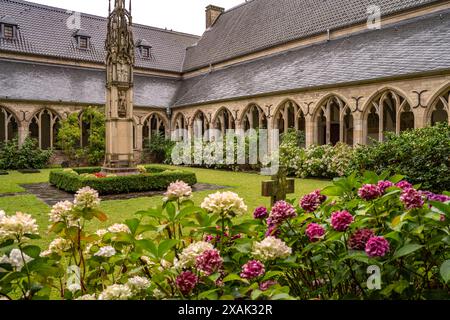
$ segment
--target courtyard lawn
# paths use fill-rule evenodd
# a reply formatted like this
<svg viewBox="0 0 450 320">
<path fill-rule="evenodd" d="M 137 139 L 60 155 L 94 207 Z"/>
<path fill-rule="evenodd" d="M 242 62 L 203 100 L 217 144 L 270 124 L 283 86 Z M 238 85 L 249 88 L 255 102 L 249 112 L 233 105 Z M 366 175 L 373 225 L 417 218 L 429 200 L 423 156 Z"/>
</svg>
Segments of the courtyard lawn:
<svg viewBox="0 0 450 320">
<path fill-rule="evenodd" d="M 270 200 L 261 196 L 261 182 L 269 178 L 253 173 L 245 173 L 193 168 L 182 168 L 196 173 L 197 177 L 199 183 L 207 183 L 226 187 L 223 191 L 227 190 L 232 191 L 238 194 L 243 198 L 249 209 L 249 214 L 257 207 L 261 205 L 269 205 Z M 8 197 L 0 197 L 0 209 L 12 215 L 15 211 L 20 211 L 32 214 L 37 221 L 40 227 L 40 233 L 43 239 L 36 242 L 41 246 L 47 245 L 52 236 L 47 234 L 49 206 L 33 195 L 26 194 Z M 108 221 L 104 223 L 93 220 L 89 227 L 90 231 L 94 231 L 100 228 L 103 228 L 115 223 L 121 223 L 125 220 L 133 217 L 135 212 L 146 209 L 160 204 L 163 196 L 155 196 L 124 200 L 103 201 L 101 207 L 104 212 L 108 215 Z M 51 169 L 47 169 L 38 174 L 24 174 L 13 172 L 6 176 L 0 176 L 0 193 L 23 192 L 24 190 L 18 185 L 22 184 L 48 182 L 48 175 Z M 296 179 L 296 193 L 288 196 L 288 198 L 296 198 L 317 189 L 327 186 L 330 182 L 326 180 L 308 179 Z M 198 206 L 206 195 L 217 191 L 209 190 L 194 193 L 193 199 Z M 177 168 L 172 166 L 164 166 L 168 168 Z"/>
</svg>

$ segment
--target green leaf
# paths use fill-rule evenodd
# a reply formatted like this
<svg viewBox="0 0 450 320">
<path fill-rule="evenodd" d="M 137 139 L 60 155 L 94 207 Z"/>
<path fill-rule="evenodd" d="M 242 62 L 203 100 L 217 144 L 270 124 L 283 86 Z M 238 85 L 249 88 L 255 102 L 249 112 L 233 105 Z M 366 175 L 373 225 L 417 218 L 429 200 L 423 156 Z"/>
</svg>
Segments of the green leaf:
<svg viewBox="0 0 450 320">
<path fill-rule="evenodd" d="M 129 228 L 132 234 L 135 235 L 137 230 L 140 223 L 139 219 L 133 218 L 135 219 L 130 219 L 125 221 L 126 224 Z"/>
<path fill-rule="evenodd" d="M 157 258 L 158 256 L 158 250 L 154 242 L 150 240 L 144 239 L 142 240 L 140 240 L 136 241 L 136 245 L 141 248 L 147 251 L 151 254 L 153 258 Z"/>
<path fill-rule="evenodd" d="M 173 203 L 171 202 L 167 202 L 165 206 L 166 211 L 170 220 L 170 221 L 174 221 L 176 210 L 176 209 Z"/>
<path fill-rule="evenodd" d="M 193 206 L 187 206 L 179 211 L 175 218 L 177 220 L 179 220 L 187 216 L 193 215 L 198 212 L 203 211 L 203 209 L 199 207 Z"/>
<path fill-rule="evenodd" d="M 430 201 L 430 204 L 435 208 L 436 208 L 448 217 L 450 217 L 450 204 L 446 204 L 441 202 L 434 201 Z"/>
<path fill-rule="evenodd" d="M 230 274 L 224 278 L 223 281 L 224 283 L 232 281 L 239 281 L 243 282 L 246 280 L 242 278 L 239 275 L 235 274 Z"/>
<path fill-rule="evenodd" d="M 327 187 L 326 187 L 320 192 L 322 195 L 329 196 L 342 196 L 344 192 L 342 188 L 337 186 L 329 186 Z"/>
<path fill-rule="evenodd" d="M 23 247 L 23 252 L 27 255 L 33 258 L 34 259 L 38 258 L 41 251 L 40 247 L 31 245 L 29 246 Z"/>
<path fill-rule="evenodd" d="M 450 278 L 450 260 L 446 260 L 441 266 L 440 269 L 440 273 L 445 282 L 445 283 L 449 282 Z"/>
<path fill-rule="evenodd" d="M 164 215 L 162 213 L 162 208 L 160 207 L 156 207 L 152 208 L 148 209 L 150 210 L 139 211 L 134 214 L 138 215 L 160 219 L 164 218 Z"/>
<path fill-rule="evenodd" d="M 402 257 L 420 249 L 424 246 L 423 245 L 413 244 L 408 244 L 398 249 L 395 253 L 393 257 L 395 259 Z"/>
<path fill-rule="evenodd" d="M 103 212 L 99 210 L 93 210 L 92 214 L 100 221 L 103 222 L 107 221 L 107 215 Z"/>
<path fill-rule="evenodd" d="M 172 239 L 166 239 L 168 240 L 164 240 L 159 244 L 158 249 L 158 256 L 159 258 L 163 258 L 168 252 L 171 249 L 178 243 L 178 240 Z"/>
<path fill-rule="evenodd" d="M 199 294 L 198 299 L 201 300 L 207 299 L 208 300 L 217 300 L 217 291 L 220 289 L 214 289 L 206 291 L 205 291 Z"/>
</svg>

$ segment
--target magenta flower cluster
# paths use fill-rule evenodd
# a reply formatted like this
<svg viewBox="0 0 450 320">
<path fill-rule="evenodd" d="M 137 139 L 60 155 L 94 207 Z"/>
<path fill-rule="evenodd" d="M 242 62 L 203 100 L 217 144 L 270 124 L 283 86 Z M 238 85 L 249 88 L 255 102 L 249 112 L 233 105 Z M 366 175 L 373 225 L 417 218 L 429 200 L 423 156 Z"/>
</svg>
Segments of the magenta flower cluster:
<svg viewBox="0 0 450 320">
<path fill-rule="evenodd" d="M 403 180 L 399 182 L 394 185 L 402 189 L 408 189 L 413 188 L 413 185 L 407 181 Z"/>
<path fill-rule="evenodd" d="M 312 223 L 308 225 L 305 232 L 311 242 L 315 242 L 319 240 L 325 233 L 325 229 L 320 225 L 315 223 Z"/>
<path fill-rule="evenodd" d="M 277 284 L 278 284 L 278 282 L 274 280 L 269 280 L 265 281 L 261 283 L 260 282 L 259 289 L 262 291 L 266 291 L 271 287 Z"/>
<path fill-rule="evenodd" d="M 424 204 L 424 200 L 421 193 L 413 188 L 405 188 L 407 189 L 403 189 L 403 191 L 400 197 L 400 199 L 403 203 L 406 209 L 409 210 L 417 208 L 422 208 Z"/>
<path fill-rule="evenodd" d="M 369 239 L 366 244 L 365 250 L 366 254 L 370 257 L 383 257 L 389 252 L 390 248 L 389 242 L 384 238 L 380 236 L 374 236 Z"/>
<path fill-rule="evenodd" d="M 387 189 L 394 186 L 394 185 L 391 181 L 385 180 L 383 181 L 379 181 L 377 185 L 377 186 L 382 194 L 383 193 L 387 190 L 385 189 Z"/>
<path fill-rule="evenodd" d="M 319 208 L 319 206 L 328 198 L 325 196 L 320 194 L 320 190 L 317 190 L 305 196 L 301 199 L 300 204 L 300 206 L 307 212 L 313 212 Z"/>
<path fill-rule="evenodd" d="M 263 206 L 256 208 L 253 214 L 254 218 L 257 219 L 263 219 L 267 218 L 269 213 L 268 212 L 267 208 Z"/>
<path fill-rule="evenodd" d="M 435 194 L 431 192 L 427 191 L 420 191 L 421 195 L 425 197 L 426 199 L 430 201 L 443 202 L 443 203 L 445 202 L 450 201 L 450 197 L 445 195 L 439 194 Z"/>
<path fill-rule="evenodd" d="M 378 186 L 379 185 L 369 184 L 364 184 L 358 191 L 358 193 L 359 197 L 367 201 L 373 200 L 381 196 L 382 194 L 382 192 Z"/>
<path fill-rule="evenodd" d="M 348 247 L 353 250 L 365 250 L 368 240 L 374 236 L 374 234 L 372 230 L 368 229 L 360 229 L 351 235 L 348 241 Z"/>
<path fill-rule="evenodd" d="M 353 217 L 348 211 L 344 210 L 343 211 L 339 211 L 332 214 L 331 219 L 331 224 L 334 229 L 341 232 L 346 231 L 350 225 L 353 221 Z"/>
<path fill-rule="evenodd" d="M 240 273 L 241 278 L 248 279 L 253 279 L 258 277 L 264 275 L 265 271 L 264 264 L 257 260 L 252 260 L 250 261 L 244 265 L 243 264 L 241 275 Z"/>
<path fill-rule="evenodd" d="M 280 225 L 285 221 L 292 218 L 295 218 L 297 215 L 295 208 L 290 204 L 285 201 L 278 201 L 273 206 L 269 216 L 271 224 Z"/>
<path fill-rule="evenodd" d="M 198 282 L 198 278 L 195 274 L 190 271 L 183 271 L 176 279 L 176 284 L 178 288 L 183 295 L 187 295 L 190 294 L 197 284 Z"/>
<path fill-rule="evenodd" d="M 207 250 L 197 257 L 196 261 L 196 265 L 197 269 L 203 272 L 208 276 L 222 269 L 223 264 L 223 260 L 220 255 L 218 251 L 214 249 L 210 250 Z"/>
</svg>

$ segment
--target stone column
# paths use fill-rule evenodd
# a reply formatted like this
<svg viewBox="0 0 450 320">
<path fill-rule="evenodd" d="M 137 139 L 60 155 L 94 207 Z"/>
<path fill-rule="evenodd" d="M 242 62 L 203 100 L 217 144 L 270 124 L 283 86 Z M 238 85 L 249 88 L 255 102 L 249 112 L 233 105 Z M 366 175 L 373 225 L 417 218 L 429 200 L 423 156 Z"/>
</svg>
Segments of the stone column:
<svg viewBox="0 0 450 320">
<path fill-rule="evenodd" d="M 19 126 L 18 127 L 18 139 L 19 145 L 22 145 L 25 140 L 29 135 L 29 123 L 27 122 L 20 122 Z"/>
<path fill-rule="evenodd" d="M 315 137 L 314 139 L 315 132 L 316 132 L 312 115 L 308 115 L 306 116 L 305 117 L 305 146 L 308 147 L 314 144 L 315 142 Z"/>
<path fill-rule="evenodd" d="M 352 114 L 353 118 L 353 127 L 354 125 L 353 133 L 353 137 L 354 145 L 360 144 L 364 144 L 368 140 L 367 139 L 364 135 L 364 128 L 363 113 L 359 112 L 356 112 Z"/>
</svg>

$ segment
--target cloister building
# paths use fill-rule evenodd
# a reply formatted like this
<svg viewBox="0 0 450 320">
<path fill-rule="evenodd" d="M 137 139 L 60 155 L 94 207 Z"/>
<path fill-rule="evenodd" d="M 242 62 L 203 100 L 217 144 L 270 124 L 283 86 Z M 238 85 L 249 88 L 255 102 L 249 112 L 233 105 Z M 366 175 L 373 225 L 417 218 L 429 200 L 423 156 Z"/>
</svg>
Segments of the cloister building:
<svg viewBox="0 0 450 320">
<path fill-rule="evenodd" d="M 371 139 L 383 140 L 385 132 L 396 132 L 450 121 L 450 1 L 426 0 L 252 0 L 226 11 L 213 5 L 206 7 L 206 29 L 202 37 L 143 25 L 134 25 L 136 56 L 134 95 L 134 147 L 138 153 L 144 146 L 144 141 L 157 131 L 169 135 L 172 129 L 185 128 L 191 131 L 215 128 L 222 130 L 240 128 L 276 128 L 284 133 L 289 127 L 305 132 L 306 145 L 344 142 L 352 145 L 369 143 Z M 22 142 L 27 135 L 38 139 L 41 148 L 55 148 L 58 129 L 62 120 L 72 113 L 81 114 L 89 106 L 105 106 L 105 58 L 106 18 L 70 12 L 21 0 L 0 0 L 0 141 L 8 141 L 17 135 Z M 381 14 L 380 25 L 376 16 L 378 8 Z M 193 126 L 196 120 L 200 121 L 201 127 Z"/>
</svg>

